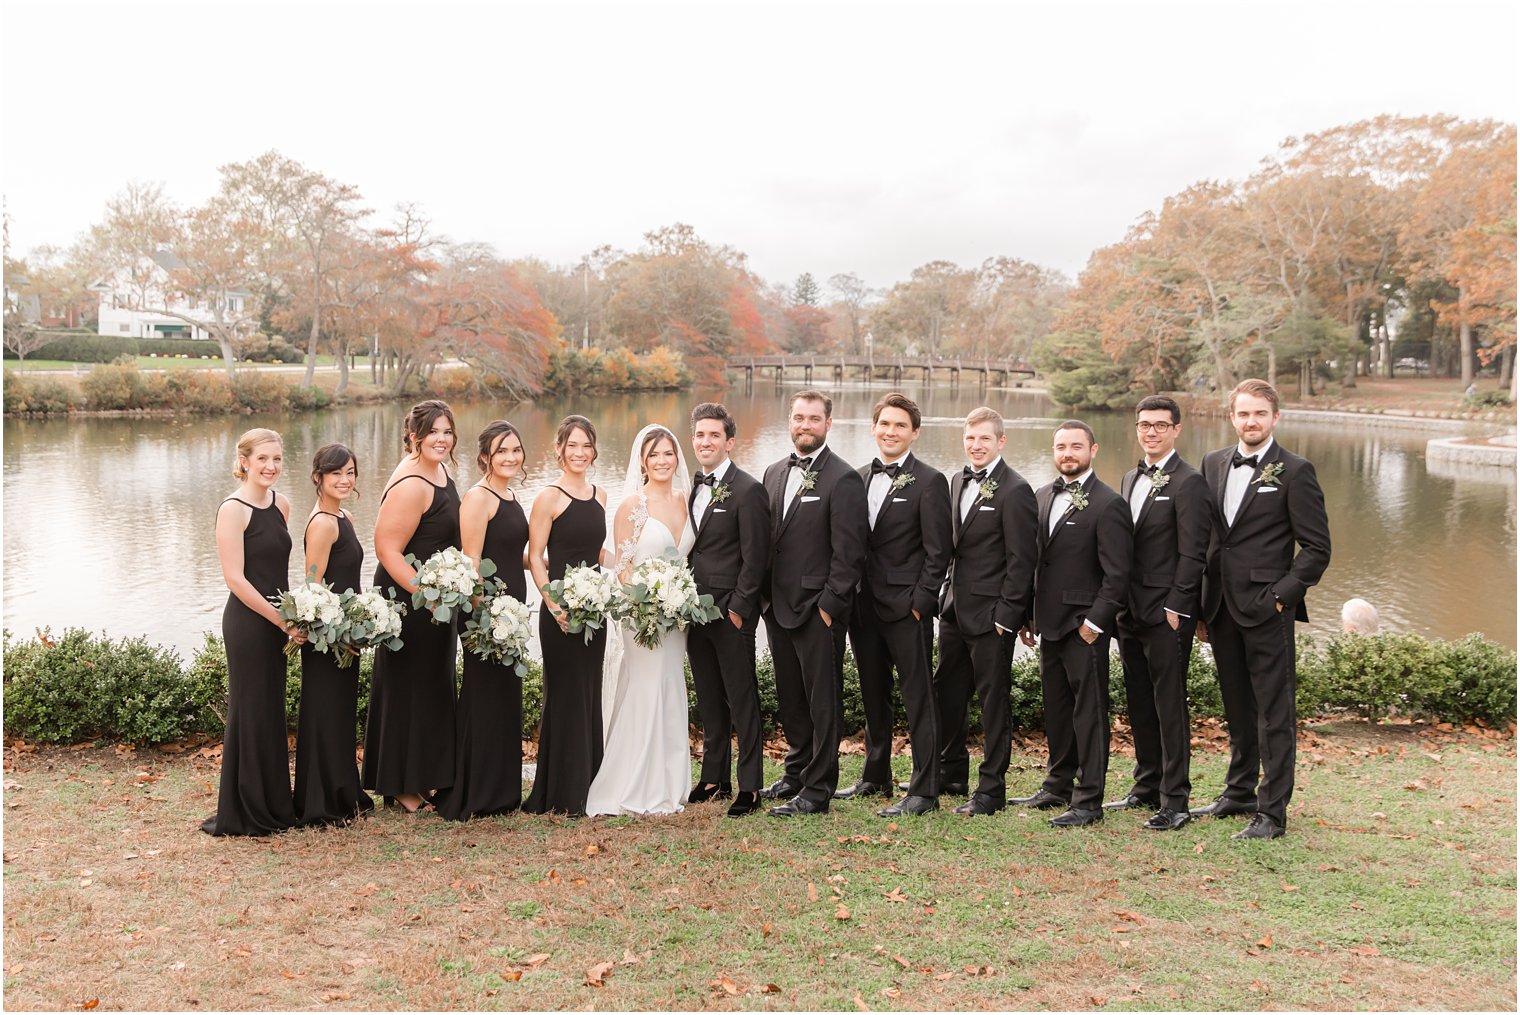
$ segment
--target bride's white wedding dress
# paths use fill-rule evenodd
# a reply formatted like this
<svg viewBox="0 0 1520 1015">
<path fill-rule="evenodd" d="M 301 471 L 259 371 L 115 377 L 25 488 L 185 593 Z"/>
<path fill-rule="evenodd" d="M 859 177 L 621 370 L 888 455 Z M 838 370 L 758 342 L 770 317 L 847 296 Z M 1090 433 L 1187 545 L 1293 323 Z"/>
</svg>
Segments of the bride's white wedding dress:
<svg viewBox="0 0 1520 1015">
<path fill-rule="evenodd" d="M 587 815 L 664 814 L 682 811 L 692 778 L 688 730 L 688 704 L 684 672 L 686 632 L 672 629 L 655 650 L 639 646 L 631 630 L 620 628 L 622 645 L 615 692 L 602 703 L 609 714 L 603 761 L 590 787 L 586 808 Z M 649 514 L 642 500 L 636 513 L 636 535 L 632 565 L 672 552 L 684 560 L 696 539 L 688 520 L 678 541 L 665 524 Z"/>
</svg>

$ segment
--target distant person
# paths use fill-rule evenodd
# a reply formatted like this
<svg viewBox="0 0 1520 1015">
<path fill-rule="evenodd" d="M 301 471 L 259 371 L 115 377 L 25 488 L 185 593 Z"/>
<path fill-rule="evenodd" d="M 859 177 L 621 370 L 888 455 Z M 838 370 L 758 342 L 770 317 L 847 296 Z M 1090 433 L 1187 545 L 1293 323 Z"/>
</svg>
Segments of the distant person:
<svg viewBox="0 0 1520 1015">
<path fill-rule="evenodd" d="M 1369 602 L 1360 598 L 1351 598 L 1344 603 L 1341 612 L 1342 630 L 1367 635 L 1379 634 L 1380 620 L 1377 609 Z"/>
</svg>

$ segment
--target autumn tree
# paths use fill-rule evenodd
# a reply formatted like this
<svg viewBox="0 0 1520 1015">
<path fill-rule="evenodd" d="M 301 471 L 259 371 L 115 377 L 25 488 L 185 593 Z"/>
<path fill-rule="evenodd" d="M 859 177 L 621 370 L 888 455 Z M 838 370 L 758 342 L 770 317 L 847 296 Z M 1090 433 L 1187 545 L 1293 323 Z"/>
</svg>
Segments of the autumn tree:
<svg viewBox="0 0 1520 1015">
<path fill-rule="evenodd" d="M 868 303 L 874 293 L 858 276 L 852 273 L 839 273 L 830 277 L 829 286 L 836 295 L 834 310 L 835 320 L 845 320 L 849 324 L 850 350 L 859 355 L 866 353 L 864 338 L 864 324 Z"/>
<path fill-rule="evenodd" d="M 804 271 L 795 281 L 792 290 L 792 302 L 799 306 L 816 307 L 819 303 L 820 289 L 812 274 Z"/>
</svg>

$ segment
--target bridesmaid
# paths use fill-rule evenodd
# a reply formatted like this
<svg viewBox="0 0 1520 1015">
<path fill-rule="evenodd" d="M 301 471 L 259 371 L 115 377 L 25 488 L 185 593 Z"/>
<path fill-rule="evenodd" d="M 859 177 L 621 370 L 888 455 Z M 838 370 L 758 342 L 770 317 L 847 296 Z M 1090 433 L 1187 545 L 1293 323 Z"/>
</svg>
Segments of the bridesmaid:
<svg viewBox="0 0 1520 1015">
<path fill-rule="evenodd" d="M 289 501 L 272 489 L 283 471 L 283 438 L 275 431 L 256 427 L 239 438 L 234 474 L 241 484 L 220 506 L 216 518 L 216 544 L 224 578 L 230 592 L 223 614 L 223 635 L 227 658 L 229 699 L 217 812 L 201 824 L 201 830 L 213 835 L 265 835 L 292 827 L 296 822 L 292 807 L 285 703 L 286 661 L 282 651 L 287 640 L 304 642 L 305 635 L 287 627 L 268 598 L 287 587 L 289 555 L 293 544 L 288 529 Z"/>
<path fill-rule="evenodd" d="M 459 496 L 445 462 L 453 463 L 456 434 L 452 410 L 441 400 L 427 400 L 413 407 L 405 421 L 405 456 L 391 475 L 381 499 L 374 537 L 377 566 L 374 582 L 380 588 L 392 588 L 409 607 L 401 635 L 403 647 L 395 653 L 383 647 L 376 649 L 362 769 L 363 786 L 412 813 L 430 808 L 429 793 L 451 784 L 454 760 L 455 684 L 455 634 L 453 624 L 435 624 L 425 610 L 410 609 L 410 595 L 416 591 L 416 570 L 403 559 L 409 552 L 420 563 L 447 546 L 459 547 Z"/>
<path fill-rule="evenodd" d="M 456 753 L 452 787 L 439 794 L 434 803 L 442 816 L 455 821 L 516 810 L 522 802 L 522 683 L 514 668 L 486 660 L 466 650 L 456 726 Z M 519 475 L 526 457 L 519 431 L 508 421 L 494 420 L 479 434 L 477 463 L 484 477 L 464 495 L 460 511 L 461 549 L 479 564 L 482 557 L 496 564 L 498 577 L 513 598 L 526 603 L 525 547 L 528 537 L 528 521 L 510 485 Z"/>
<path fill-rule="evenodd" d="M 582 633 L 568 634 L 568 620 L 560 609 L 545 601 L 540 612 L 539 632 L 542 649 L 544 694 L 535 783 L 522 810 L 532 813 L 554 812 L 583 815 L 591 782 L 601 764 L 603 749 L 601 697 L 606 630 L 602 628 L 587 645 Z M 556 458 L 562 470 L 558 482 L 539 493 L 532 503 L 529 531 L 529 562 L 537 588 L 562 577 L 568 566 L 599 563 L 606 530 L 606 493 L 590 483 L 586 475 L 597 457 L 595 428 L 584 416 L 569 415 L 560 423 L 556 437 Z"/>
<path fill-rule="evenodd" d="M 302 676 L 296 751 L 294 808 L 297 821 L 304 825 L 343 825 L 373 808 L 373 801 L 361 788 L 354 750 L 359 665 L 357 659 L 342 669 L 331 652 L 317 652 L 309 644 L 302 647 Z M 306 526 L 304 544 L 307 581 L 326 581 L 337 593 L 361 589 L 363 553 L 351 515 L 341 506 L 355 491 L 357 464 L 352 451 L 340 444 L 326 444 L 315 453 L 310 474 L 318 496 Z"/>
</svg>

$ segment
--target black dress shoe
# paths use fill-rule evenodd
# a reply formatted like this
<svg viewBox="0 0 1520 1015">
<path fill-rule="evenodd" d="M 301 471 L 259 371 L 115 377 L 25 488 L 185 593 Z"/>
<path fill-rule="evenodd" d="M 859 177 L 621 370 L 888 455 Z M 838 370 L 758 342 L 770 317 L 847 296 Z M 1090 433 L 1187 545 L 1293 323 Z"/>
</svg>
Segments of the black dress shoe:
<svg viewBox="0 0 1520 1015">
<path fill-rule="evenodd" d="M 759 793 L 750 791 L 741 791 L 734 798 L 727 811 L 727 816 L 731 818 L 737 818 L 745 816 L 758 810 L 760 806 Z"/>
<path fill-rule="evenodd" d="M 945 795 L 963 796 L 968 794 L 969 788 L 968 784 L 964 782 L 949 782 L 941 785 L 941 793 Z M 910 790 L 911 784 L 907 781 L 902 781 L 896 784 L 898 790 L 905 793 Z"/>
<path fill-rule="evenodd" d="M 879 817 L 890 818 L 906 815 L 918 815 L 939 810 L 938 798 L 910 795 L 876 812 Z"/>
<path fill-rule="evenodd" d="M 728 784 L 711 785 L 699 783 L 692 788 L 688 796 L 687 802 L 693 804 L 702 803 L 712 799 L 729 799 L 732 795 L 732 786 Z"/>
<path fill-rule="evenodd" d="M 1256 813 L 1256 801 L 1237 801 L 1222 795 L 1213 802 L 1203 807 L 1191 809 L 1189 813 L 1194 817 L 1223 817 L 1233 815 L 1251 815 Z"/>
<path fill-rule="evenodd" d="M 1191 822 L 1191 814 L 1186 810 L 1175 810 L 1167 808 L 1161 808 L 1142 824 L 1144 829 L 1155 831 L 1176 831 Z"/>
<path fill-rule="evenodd" d="M 783 777 L 767 787 L 759 791 L 759 796 L 763 799 L 778 799 L 787 800 L 797 795 L 802 788 L 800 783 Z"/>
<path fill-rule="evenodd" d="M 986 794 L 975 793 L 963 804 L 954 809 L 954 813 L 969 816 L 975 816 L 992 815 L 1002 810 L 1006 806 L 1004 802 Z"/>
<path fill-rule="evenodd" d="M 828 802 L 818 803 L 800 796 L 796 796 L 784 803 L 769 809 L 769 814 L 774 817 L 785 818 L 796 816 L 828 813 L 829 807 Z"/>
<path fill-rule="evenodd" d="M 1237 840 L 1274 839 L 1285 835 L 1285 827 L 1267 815 L 1257 812 L 1245 829 L 1232 835 L 1231 838 Z"/>
<path fill-rule="evenodd" d="M 1159 800 L 1152 798 L 1145 798 L 1132 793 L 1119 800 L 1105 802 L 1102 806 L 1102 810 L 1122 810 L 1140 808 L 1155 810 L 1160 808 Z"/>
<path fill-rule="evenodd" d="M 1096 824 L 1103 820 L 1103 812 L 1101 808 L 1072 808 L 1047 821 L 1050 826 L 1059 828 L 1078 827 Z"/>
<path fill-rule="evenodd" d="M 833 799 L 851 799 L 873 795 L 882 795 L 890 798 L 892 791 L 890 785 L 877 783 L 861 779 L 849 788 L 833 792 Z"/>
<path fill-rule="evenodd" d="M 1042 788 L 1033 796 L 1022 798 L 1015 798 L 1009 801 L 1013 805 L 1043 810 L 1060 808 L 1064 809 L 1069 807 L 1069 800 L 1050 793 Z"/>
</svg>

